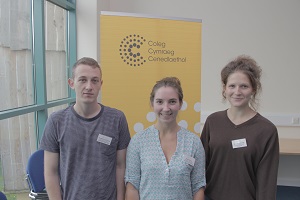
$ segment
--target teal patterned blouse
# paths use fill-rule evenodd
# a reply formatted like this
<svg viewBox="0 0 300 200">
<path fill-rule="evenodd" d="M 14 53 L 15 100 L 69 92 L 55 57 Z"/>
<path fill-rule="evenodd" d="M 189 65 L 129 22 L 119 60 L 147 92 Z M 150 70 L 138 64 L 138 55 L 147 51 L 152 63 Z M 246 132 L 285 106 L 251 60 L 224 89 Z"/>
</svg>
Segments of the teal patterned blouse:
<svg viewBox="0 0 300 200">
<path fill-rule="evenodd" d="M 163 200 L 167 199 L 178 200 L 192 200 L 195 193 L 202 187 L 206 186 L 205 171 L 205 155 L 203 147 L 199 137 L 193 133 L 183 128 L 180 129 L 177 134 L 177 145 L 176 150 L 169 163 L 168 164 L 160 144 L 159 136 L 159 132 L 153 125 L 143 131 L 135 134 L 131 140 L 127 150 L 125 182 L 129 182 L 139 191 L 140 199 L 143 200 Z"/>
</svg>

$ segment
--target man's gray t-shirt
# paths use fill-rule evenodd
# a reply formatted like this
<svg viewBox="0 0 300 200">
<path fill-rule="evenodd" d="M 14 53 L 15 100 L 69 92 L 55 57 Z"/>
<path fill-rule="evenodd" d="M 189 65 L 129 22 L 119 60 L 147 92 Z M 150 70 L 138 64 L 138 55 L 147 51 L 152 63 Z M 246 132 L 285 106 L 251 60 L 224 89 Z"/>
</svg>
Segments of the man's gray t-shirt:
<svg viewBox="0 0 300 200">
<path fill-rule="evenodd" d="M 77 114 L 72 106 L 62 110 L 53 113 L 47 121 L 41 143 L 40 148 L 50 152 L 59 153 L 59 168 L 63 197 L 64 200 L 76 200 L 91 199 L 112 200 L 116 200 L 116 156 L 117 150 L 121 150 L 127 148 L 130 140 L 130 136 L 125 115 L 120 111 L 116 109 L 101 105 L 101 110 L 97 116 L 87 119 L 82 117 Z"/>
</svg>

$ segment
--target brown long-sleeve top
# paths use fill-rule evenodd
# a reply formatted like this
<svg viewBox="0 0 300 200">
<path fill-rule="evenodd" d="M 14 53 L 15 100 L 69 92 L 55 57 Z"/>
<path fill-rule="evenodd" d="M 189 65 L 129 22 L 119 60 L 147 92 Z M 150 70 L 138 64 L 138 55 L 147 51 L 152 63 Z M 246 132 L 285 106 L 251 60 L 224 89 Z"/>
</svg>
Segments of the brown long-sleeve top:
<svg viewBox="0 0 300 200">
<path fill-rule="evenodd" d="M 233 124 L 227 116 L 226 110 L 211 114 L 206 121 L 202 131 L 201 138 L 206 154 L 206 173 L 207 185 L 204 193 L 212 200 L 276 200 L 277 177 L 279 158 L 279 148 L 278 133 L 275 125 L 258 113 L 251 119 L 239 125 Z"/>
</svg>

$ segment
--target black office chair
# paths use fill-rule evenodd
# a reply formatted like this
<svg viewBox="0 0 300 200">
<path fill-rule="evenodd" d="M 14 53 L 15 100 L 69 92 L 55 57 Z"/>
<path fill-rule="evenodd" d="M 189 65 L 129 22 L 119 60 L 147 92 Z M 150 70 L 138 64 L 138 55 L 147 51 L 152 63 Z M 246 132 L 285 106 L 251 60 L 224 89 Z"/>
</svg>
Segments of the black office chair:
<svg viewBox="0 0 300 200">
<path fill-rule="evenodd" d="M 6 195 L 2 192 L 0 190 L 0 200 L 7 200 Z"/>
<path fill-rule="evenodd" d="M 48 195 L 45 189 L 44 170 L 44 150 L 38 150 L 32 154 L 29 158 L 26 170 L 27 176 L 26 174 L 26 179 L 28 183 L 30 190 L 29 197 L 32 199 L 42 199 L 44 200 L 49 199 Z"/>
</svg>

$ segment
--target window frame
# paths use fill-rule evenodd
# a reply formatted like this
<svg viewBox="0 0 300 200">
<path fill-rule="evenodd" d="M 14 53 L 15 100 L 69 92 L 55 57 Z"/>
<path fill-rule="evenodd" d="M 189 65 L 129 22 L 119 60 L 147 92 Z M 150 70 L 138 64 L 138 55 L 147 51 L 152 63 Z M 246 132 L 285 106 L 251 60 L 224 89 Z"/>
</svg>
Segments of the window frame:
<svg viewBox="0 0 300 200">
<path fill-rule="evenodd" d="M 75 102 L 75 92 L 69 88 L 68 91 L 68 96 L 69 97 L 52 101 L 47 101 L 46 79 L 45 52 L 45 15 L 44 8 L 45 0 L 31 0 L 31 16 L 32 38 L 32 54 L 33 76 L 34 98 L 34 104 L 22 107 L 14 108 L 0 111 L 0 120 L 6 119 L 30 113 L 35 113 L 35 123 L 37 143 L 37 149 L 48 117 L 48 110 L 49 108 L 65 104 L 70 104 Z M 70 77 L 72 70 L 72 66 L 76 61 L 77 57 L 76 28 L 76 0 L 46 0 L 48 1 L 66 10 L 67 11 L 66 36 L 67 40 L 66 49 L 66 69 L 68 72 L 68 77 Z"/>
</svg>

